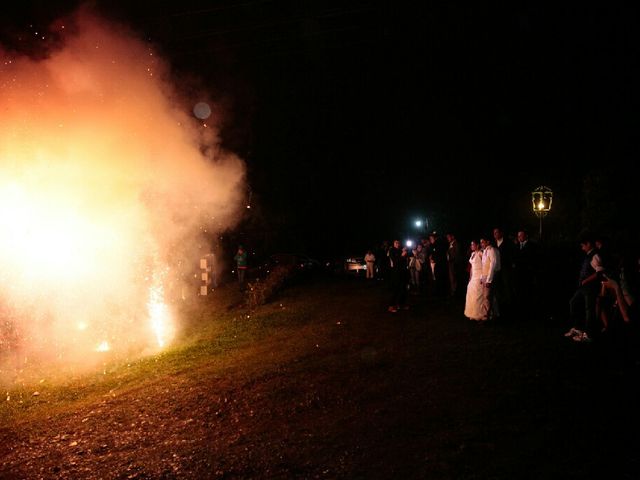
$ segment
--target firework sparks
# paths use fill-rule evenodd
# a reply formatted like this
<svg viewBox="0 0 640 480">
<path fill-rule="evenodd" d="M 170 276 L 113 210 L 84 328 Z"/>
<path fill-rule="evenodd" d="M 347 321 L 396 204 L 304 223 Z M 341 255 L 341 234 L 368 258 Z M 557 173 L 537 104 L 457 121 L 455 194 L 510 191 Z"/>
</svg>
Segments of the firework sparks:
<svg viewBox="0 0 640 480">
<path fill-rule="evenodd" d="M 162 348 L 166 346 L 173 336 L 173 327 L 170 312 L 164 297 L 164 289 L 162 280 L 163 274 L 154 271 L 153 285 L 149 288 L 149 300 L 147 305 L 151 327 L 156 339 L 158 347 Z"/>
<path fill-rule="evenodd" d="M 169 80 L 169 69 L 159 57 L 150 53 L 149 46 L 123 27 L 111 25 L 84 9 L 73 16 L 74 29 L 65 29 L 62 41 L 38 61 L 0 49 L 0 230 L 0 308 L 11 312 L 11 319 L 0 333 L 2 339 L 10 328 L 23 357 L 86 363 L 87 352 L 146 351 L 150 344 L 163 348 L 171 342 L 178 324 L 170 305 L 185 291 L 175 267 L 198 258 L 202 231 L 212 235 L 231 226 L 239 219 L 245 169 L 241 160 L 220 148 L 216 115 L 209 116 L 207 130 L 191 112 L 192 100 L 181 97 Z"/>
</svg>

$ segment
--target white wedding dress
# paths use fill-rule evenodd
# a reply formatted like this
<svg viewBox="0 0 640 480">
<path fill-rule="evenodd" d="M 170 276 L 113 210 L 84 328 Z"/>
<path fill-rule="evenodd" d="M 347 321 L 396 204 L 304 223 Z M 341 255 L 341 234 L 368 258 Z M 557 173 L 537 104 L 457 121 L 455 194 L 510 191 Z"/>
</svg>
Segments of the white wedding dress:
<svg viewBox="0 0 640 480">
<path fill-rule="evenodd" d="M 479 320 L 483 319 L 482 305 L 483 303 L 483 287 L 481 283 L 482 271 L 482 257 L 480 251 L 473 251 L 469 260 L 471 267 L 471 274 L 467 289 L 464 316 L 472 320 Z"/>
</svg>

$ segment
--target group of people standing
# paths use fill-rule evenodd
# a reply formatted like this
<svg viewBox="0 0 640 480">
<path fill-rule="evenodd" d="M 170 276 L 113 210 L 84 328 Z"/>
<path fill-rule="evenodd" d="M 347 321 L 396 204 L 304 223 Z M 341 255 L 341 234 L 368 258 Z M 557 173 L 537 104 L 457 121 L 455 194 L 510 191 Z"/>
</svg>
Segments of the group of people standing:
<svg viewBox="0 0 640 480">
<path fill-rule="evenodd" d="M 447 233 L 445 242 L 436 232 L 432 232 L 427 238 L 423 238 L 416 246 L 402 246 L 399 240 L 394 240 L 391 245 L 383 244 L 382 253 L 383 257 L 377 261 L 379 275 L 383 278 L 388 278 L 391 292 L 388 310 L 393 313 L 399 310 L 408 308 L 406 300 L 409 293 L 419 294 L 423 293 L 439 297 L 449 296 L 456 297 L 460 294 L 459 286 L 464 274 L 464 256 L 453 233 Z M 373 270 L 369 274 L 369 266 L 373 269 L 374 264 L 367 262 L 368 269 L 367 278 L 373 278 Z M 374 259 L 371 250 L 364 259 Z"/>
<path fill-rule="evenodd" d="M 493 238 L 485 237 L 471 241 L 468 251 L 460 245 L 454 233 L 448 232 L 443 240 L 435 231 L 413 248 L 402 246 L 399 240 L 394 240 L 393 244 L 384 250 L 385 262 L 379 262 L 378 267 L 383 277 L 388 278 L 391 291 L 388 310 L 393 313 L 407 308 L 407 294 L 425 292 L 435 297 L 446 297 L 456 300 L 466 299 L 464 313 L 467 318 L 482 323 L 508 313 L 516 303 L 521 305 L 531 298 L 535 280 L 535 245 L 529 241 L 526 231 L 522 230 L 517 233 L 517 241 L 507 241 L 501 228 L 494 228 Z M 375 255 L 370 250 L 366 257 L 368 278 L 373 278 Z"/>
<path fill-rule="evenodd" d="M 471 241 L 470 248 L 471 252 L 469 260 L 470 272 L 466 296 L 464 315 L 471 320 L 481 323 L 501 317 L 513 315 L 516 306 L 520 315 L 530 311 L 531 302 L 535 299 L 537 273 L 535 269 L 537 253 L 535 244 L 529 240 L 527 232 L 523 230 L 518 231 L 514 242 L 506 239 L 502 228 L 493 228 L 493 239 L 487 236 Z"/>
<path fill-rule="evenodd" d="M 543 252 L 535 242 L 530 241 L 526 230 L 519 230 L 514 238 L 508 239 L 501 228 L 494 228 L 492 234 L 472 240 L 466 252 L 459 244 L 454 233 L 447 233 L 445 242 L 434 232 L 413 248 L 402 246 L 398 239 L 384 251 L 383 263 L 371 252 L 366 258 L 368 269 L 367 278 L 374 278 L 374 265 L 377 264 L 382 277 L 388 279 L 391 292 L 387 310 L 392 313 L 408 308 L 407 300 L 410 293 L 426 293 L 430 296 L 464 300 L 464 317 L 480 324 L 490 321 L 528 317 L 536 314 L 542 303 L 551 301 L 550 296 L 542 291 L 541 278 L 543 262 L 549 262 L 547 249 Z M 620 254 L 610 252 L 601 237 L 586 235 L 579 240 L 584 255 L 579 274 L 578 285 L 569 302 L 569 318 L 572 326 L 565 336 L 576 342 L 589 342 L 606 334 L 637 339 L 640 348 L 640 316 L 637 299 L 640 294 L 640 259 L 637 251 Z"/>
<path fill-rule="evenodd" d="M 638 322 L 639 318 L 637 298 L 640 293 L 640 260 L 637 251 L 619 254 L 609 251 L 603 238 L 584 233 L 580 241 L 580 247 L 584 254 L 578 277 L 578 285 L 569 303 L 571 329 L 564 335 L 576 342 L 589 342 L 608 333 L 638 336 Z"/>
</svg>

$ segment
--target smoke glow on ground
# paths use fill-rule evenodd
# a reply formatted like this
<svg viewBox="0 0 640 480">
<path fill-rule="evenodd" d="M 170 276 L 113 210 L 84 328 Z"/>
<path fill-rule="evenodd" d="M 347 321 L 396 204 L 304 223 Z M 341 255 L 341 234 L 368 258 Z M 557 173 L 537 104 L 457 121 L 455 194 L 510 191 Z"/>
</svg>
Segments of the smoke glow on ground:
<svg viewBox="0 0 640 480">
<path fill-rule="evenodd" d="M 218 146 L 216 125 L 221 119 L 209 118 L 205 129 L 169 81 L 169 69 L 150 47 L 127 30 L 82 11 L 68 21 L 63 46 L 54 50 L 43 60 L 32 60 L 0 47 L 0 329 L 0 369 L 22 368 L 33 360 L 88 364 L 88 357 L 107 351 L 130 355 L 165 347 L 180 326 L 172 305 L 183 287 L 183 268 L 198 260 L 198 238 L 205 229 L 211 234 L 234 225 L 242 202 L 243 162 Z"/>
</svg>

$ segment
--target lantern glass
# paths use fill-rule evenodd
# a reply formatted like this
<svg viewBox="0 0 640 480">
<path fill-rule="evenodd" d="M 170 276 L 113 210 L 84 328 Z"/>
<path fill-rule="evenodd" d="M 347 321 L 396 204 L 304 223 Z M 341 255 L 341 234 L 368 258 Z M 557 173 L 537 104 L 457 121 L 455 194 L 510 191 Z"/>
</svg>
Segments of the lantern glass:
<svg viewBox="0 0 640 480">
<path fill-rule="evenodd" d="M 553 194 L 550 188 L 542 186 L 535 189 L 532 193 L 532 204 L 533 212 L 537 215 L 546 215 L 551 209 Z"/>
</svg>

